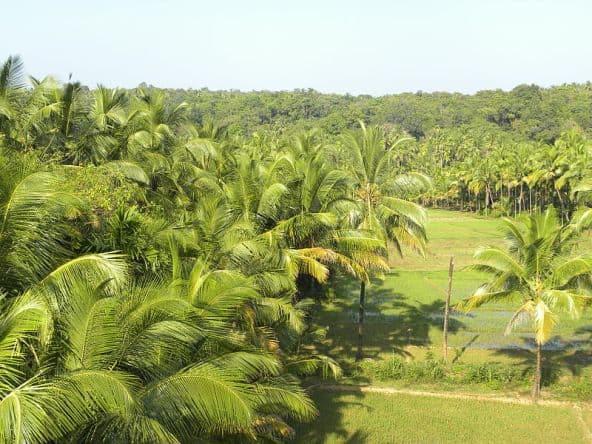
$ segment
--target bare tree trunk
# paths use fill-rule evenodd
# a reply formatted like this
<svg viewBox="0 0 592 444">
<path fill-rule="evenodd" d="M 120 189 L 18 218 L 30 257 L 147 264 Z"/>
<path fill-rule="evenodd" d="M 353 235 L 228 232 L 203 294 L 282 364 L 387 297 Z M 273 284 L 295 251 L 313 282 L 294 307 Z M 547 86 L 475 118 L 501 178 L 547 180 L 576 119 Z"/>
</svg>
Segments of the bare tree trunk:
<svg viewBox="0 0 592 444">
<path fill-rule="evenodd" d="M 560 217 L 562 224 L 567 218 L 563 216 L 565 216 L 565 208 L 563 198 L 562 198 L 560 190 L 556 190 L 556 191 L 560 205 Z"/>
<path fill-rule="evenodd" d="M 529 185 L 529 214 L 532 214 L 532 189 Z"/>
<path fill-rule="evenodd" d="M 362 280 L 360 285 L 359 306 L 358 332 L 358 346 L 356 356 L 356 361 L 362 360 L 363 356 L 362 347 L 363 349 L 363 329 L 365 313 L 365 304 L 366 282 Z"/>
<path fill-rule="evenodd" d="M 449 311 L 450 303 L 452 288 L 452 280 L 454 265 L 454 256 L 451 256 L 449 265 L 448 284 L 448 288 L 445 306 L 444 316 L 443 335 L 444 345 L 443 343 L 444 358 L 447 363 L 448 360 L 448 337 L 449 315 Z"/>
<path fill-rule="evenodd" d="M 542 373 L 542 345 L 537 342 L 536 347 L 536 366 L 532 392 L 533 401 L 537 402 L 540 396 L 541 385 Z"/>
</svg>

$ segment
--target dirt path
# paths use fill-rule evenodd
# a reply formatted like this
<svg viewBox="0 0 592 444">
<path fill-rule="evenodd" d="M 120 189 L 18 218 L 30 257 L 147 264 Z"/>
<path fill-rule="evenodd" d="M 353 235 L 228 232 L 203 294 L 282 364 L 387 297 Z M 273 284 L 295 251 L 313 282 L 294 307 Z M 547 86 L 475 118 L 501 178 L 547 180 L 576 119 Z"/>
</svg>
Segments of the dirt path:
<svg viewBox="0 0 592 444">
<path fill-rule="evenodd" d="M 446 392 L 439 392 L 420 390 L 394 388 L 390 387 L 366 386 L 348 385 L 318 384 L 310 387 L 314 390 L 345 391 L 357 391 L 373 393 L 392 394 L 401 394 L 415 396 L 424 396 L 451 399 L 488 401 L 512 404 L 533 404 L 533 401 L 529 398 L 518 396 L 514 397 L 468 393 Z M 539 400 L 538 405 L 561 406 L 565 406 L 574 407 L 574 402 L 553 400 Z"/>
<path fill-rule="evenodd" d="M 416 396 L 431 397 L 449 399 L 485 401 L 511 404 L 532 405 L 533 401 L 529 398 L 518 396 L 504 396 L 469 393 L 439 392 L 420 390 L 406 389 L 387 387 L 350 385 L 322 384 L 310 386 L 310 389 L 315 390 L 358 392 L 388 394 L 386 395 L 397 394 Z M 592 406 L 582 403 L 554 400 L 545 400 L 543 399 L 538 401 L 537 405 L 566 407 L 571 408 L 588 442 L 592 443 L 592 433 L 582 414 L 584 408 L 590 408 Z"/>
</svg>

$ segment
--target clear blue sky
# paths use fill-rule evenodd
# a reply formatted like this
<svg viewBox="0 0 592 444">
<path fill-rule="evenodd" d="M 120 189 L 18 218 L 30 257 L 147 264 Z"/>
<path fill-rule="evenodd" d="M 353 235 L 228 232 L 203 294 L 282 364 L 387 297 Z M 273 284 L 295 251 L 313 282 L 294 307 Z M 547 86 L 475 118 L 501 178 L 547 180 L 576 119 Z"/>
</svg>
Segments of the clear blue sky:
<svg viewBox="0 0 592 444">
<path fill-rule="evenodd" d="M 51 74 L 64 81 L 72 71 L 73 78 L 91 86 L 101 83 L 111 86 L 134 86 L 144 81 L 158 86 L 253 90 L 279 90 L 310 87 L 321 91 L 373 95 L 406 91 L 450 91 L 473 92 L 480 89 L 511 88 L 521 83 L 536 83 L 543 86 L 592 80 L 592 1 L 586 0 L 390 0 L 314 0 L 270 1 L 196 0 L 116 0 L 38 1 L 22 0 L 4 3 L 0 31 L 0 57 L 18 53 L 23 57 L 29 73 L 35 76 Z"/>
</svg>

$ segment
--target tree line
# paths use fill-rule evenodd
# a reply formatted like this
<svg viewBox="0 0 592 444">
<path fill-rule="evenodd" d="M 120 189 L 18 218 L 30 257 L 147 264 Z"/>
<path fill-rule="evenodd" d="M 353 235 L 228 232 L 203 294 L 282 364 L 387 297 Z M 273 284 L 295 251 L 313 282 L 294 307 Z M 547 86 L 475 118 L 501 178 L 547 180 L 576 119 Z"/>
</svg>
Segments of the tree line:
<svg viewBox="0 0 592 444">
<path fill-rule="evenodd" d="M 577 206 L 588 203 L 590 189 L 588 158 L 592 133 L 592 86 L 588 83 L 542 88 L 535 85 L 520 85 L 510 91 L 495 90 L 480 91 L 473 95 L 454 93 L 408 93 L 378 97 L 325 94 L 312 90 L 302 90 L 278 92 L 261 91 L 255 92 L 192 90 L 166 90 L 167 100 L 174 104 L 184 102 L 192 105 L 191 119 L 199 123 L 213 120 L 223 124 L 231 134 L 256 135 L 278 140 L 283 136 L 314 128 L 321 128 L 328 138 L 339 144 L 339 135 L 358 126 L 360 121 L 379 126 L 394 137 L 410 136 L 410 141 L 398 148 L 398 171 L 421 171 L 433 179 L 433 187 L 421 199 L 426 206 L 441 206 L 485 214 L 512 215 L 527 211 L 531 213 L 555 205 L 566 221 Z"/>
<path fill-rule="evenodd" d="M 318 128 L 335 135 L 356 127 L 359 119 L 371 124 L 392 126 L 418 139 L 426 138 L 431 130 L 471 126 L 496 128 L 520 140 L 552 143 L 564 132 L 575 127 L 582 128 L 589 136 L 592 129 L 592 84 L 567 84 L 546 88 L 535 85 L 520 85 L 509 91 L 497 90 L 483 90 L 472 95 L 466 94 L 442 92 L 422 92 L 393 94 L 376 97 L 367 95 L 327 94 L 310 89 L 287 91 L 211 91 L 205 88 L 197 90 L 164 89 L 171 104 L 188 103 L 192 106 L 191 118 L 198 123 L 211 119 L 228 125 L 233 134 L 251 135 L 255 132 L 267 131 L 276 134 Z"/>
<path fill-rule="evenodd" d="M 428 137 L 400 154 L 401 163 L 407 168 L 414 168 L 430 176 L 434 186 L 421 197 L 425 205 L 454 208 L 463 211 L 471 211 L 483 214 L 513 216 L 525 212 L 531 213 L 543 210 L 550 205 L 556 206 L 564 220 L 568 219 L 579 205 L 589 205 L 592 190 L 590 178 L 592 172 L 589 159 L 592 152 L 592 141 L 581 129 L 573 129 L 563 133 L 551 144 L 539 142 L 519 142 L 498 131 L 485 131 L 481 128 L 461 128 L 435 131 Z"/>
</svg>

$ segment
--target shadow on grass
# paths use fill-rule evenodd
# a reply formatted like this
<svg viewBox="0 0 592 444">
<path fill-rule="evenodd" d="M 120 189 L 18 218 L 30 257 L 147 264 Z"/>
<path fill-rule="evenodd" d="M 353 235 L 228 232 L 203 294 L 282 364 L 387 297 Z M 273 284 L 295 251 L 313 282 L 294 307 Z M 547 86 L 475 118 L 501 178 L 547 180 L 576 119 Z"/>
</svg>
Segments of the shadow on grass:
<svg viewBox="0 0 592 444">
<path fill-rule="evenodd" d="M 328 442 L 336 442 L 352 444 L 360 444 L 368 442 L 367 432 L 360 430 L 352 430 L 350 425 L 346 424 L 343 412 L 352 406 L 357 405 L 371 412 L 373 407 L 362 402 L 363 394 L 360 390 L 354 390 L 345 392 L 333 391 L 320 390 L 312 392 L 312 397 L 319 411 L 319 415 L 313 423 L 303 424 L 296 425 L 295 430 L 296 433 L 294 442 L 299 443 L 316 444 L 320 444 Z M 346 394 L 349 398 L 353 397 L 358 398 L 354 401 L 344 399 Z"/>
<path fill-rule="evenodd" d="M 592 350 L 591 346 L 592 342 L 592 326 L 585 326 L 576 330 L 576 334 L 581 335 L 581 338 L 575 343 L 571 344 L 573 348 L 569 354 L 564 357 L 566 363 L 569 367 L 573 375 L 580 376 L 583 369 L 592 366 Z"/>
<path fill-rule="evenodd" d="M 366 313 L 364 327 L 364 358 L 375 358 L 384 353 L 392 353 L 402 356 L 410 355 L 405 349 L 410 346 L 426 347 L 431 345 L 430 330 L 443 327 L 444 300 L 436 300 L 429 303 L 424 303 L 411 299 L 404 294 L 385 287 L 378 282 L 367 288 L 366 301 Z M 359 283 L 351 279 L 341 279 L 334 283 L 336 293 L 347 297 L 336 297 L 332 302 L 331 311 L 319 306 L 320 312 L 313 317 L 316 327 L 325 328 L 327 333 L 322 340 L 315 342 L 316 351 L 341 360 L 354 360 L 358 339 L 358 315 L 359 303 L 356 297 L 359 291 Z M 454 334 L 464 328 L 464 324 L 452 315 L 449 320 L 449 334 Z"/>
<path fill-rule="evenodd" d="M 551 338 L 543 348 L 542 361 L 542 385 L 547 386 L 557 382 L 561 374 L 563 369 L 568 369 L 572 376 L 580 376 L 585 368 L 592 366 L 592 350 L 589 345 L 592 340 L 592 331 L 589 327 L 585 327 L 576 331 L 576 333 L 589 332 L 590 338 L 574 341 L 565 341 L 561 336 L 557 335 Z M 496 355 L 508 357 L 524 368 L 525 373 L 534 373 L 536 363 L 535 344 L 534 339 L 528 338 L 523 338 L 523 347 L 519 348 L 505 349 L 496 350 Z"/>
</svg>

